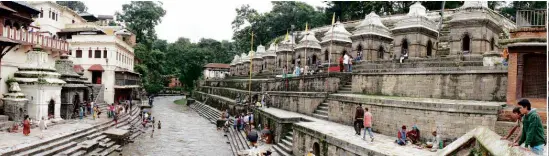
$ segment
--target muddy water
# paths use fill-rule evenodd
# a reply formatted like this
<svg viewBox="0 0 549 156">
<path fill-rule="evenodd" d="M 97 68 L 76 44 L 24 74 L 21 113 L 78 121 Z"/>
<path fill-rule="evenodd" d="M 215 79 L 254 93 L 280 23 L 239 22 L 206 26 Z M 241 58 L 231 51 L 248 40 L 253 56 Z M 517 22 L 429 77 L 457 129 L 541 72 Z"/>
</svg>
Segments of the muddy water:
<svg viewBox="0 0 549 156">
<path fill-rule="evenodd" d="M 152 111 L 156 121 L 162 121 L 161 129 L 156 128 L 151 139 L 152 128 L 145 129 L 147 132 L 142 134 L 131 143 L 123 147 L 122 154 L 130 156 L 139 155 L 151 155 L 174 156 L 227 156 L 231 155 L 230 147 L 222 133 L 218 132 L 213 124 L 212 124 L 189 107 L 175 104 L 172 101 L 183 98 L 176 96 L 169 96 L 165 97 L 159 97 L 155 98 Z"/>
</svg>

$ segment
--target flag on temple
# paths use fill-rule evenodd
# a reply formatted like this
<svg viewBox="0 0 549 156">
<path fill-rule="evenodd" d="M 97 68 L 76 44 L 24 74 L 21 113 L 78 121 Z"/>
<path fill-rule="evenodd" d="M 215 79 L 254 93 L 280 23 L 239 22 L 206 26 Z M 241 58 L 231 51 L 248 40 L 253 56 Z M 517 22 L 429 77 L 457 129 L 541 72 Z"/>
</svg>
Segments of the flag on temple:
<svg viewBox="0 0 549 156">
<path fill-rule="evenodd" d="M 289 40 L 289 33 L 287 29 L 287 33 L 285 37 L 285 41 Z"/>
<path fill-rule="evenodd" d="M 332 25 L 336 24 L 335 23 L 335 13 L 334 11 L 332 21 Z"/>
</svg>

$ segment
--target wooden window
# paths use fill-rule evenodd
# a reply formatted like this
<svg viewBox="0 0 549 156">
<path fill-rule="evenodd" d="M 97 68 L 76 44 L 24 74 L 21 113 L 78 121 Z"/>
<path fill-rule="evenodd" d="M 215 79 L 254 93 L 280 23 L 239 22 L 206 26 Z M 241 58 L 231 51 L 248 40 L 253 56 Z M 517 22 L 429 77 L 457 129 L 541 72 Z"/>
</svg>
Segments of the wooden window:
<svg viewBox="0 0 549 156">
<path fill-rule="evenodd" d="M 91 48 L 89 51 L 89 58 L 92 58 L 93 57 Z"/>
<path fill-rule="evenodd" d="M 43 18 L 43 9 L 41 8 L 40 12 L 39 15 L 40 13 L 40 18 Z"/>
<path fill-rule="evenodd" d="M 48 13 L 48 18 L 51 18 L 51 12 L 52 14 L 51 10 L 51 8 Z"/>
<path fill-rule="evenodd" d="M 82 50 L 76 50 L 76 58 L 82 58 Z"/>
<path fill-rule="evenodd" d="M 68 55 L 72 56 L 72 50 L 69 50 L 69 51 Z"/>
<path fill-rule="evenodd" d="M 95 50 L 95 58 L 101 58 L 101 50 Z"/>
<path fill-rule="evenodd" d="M 104 50 L 103 53 L 103 58 L 107 58 L 107 50 Z"/>
</svg>

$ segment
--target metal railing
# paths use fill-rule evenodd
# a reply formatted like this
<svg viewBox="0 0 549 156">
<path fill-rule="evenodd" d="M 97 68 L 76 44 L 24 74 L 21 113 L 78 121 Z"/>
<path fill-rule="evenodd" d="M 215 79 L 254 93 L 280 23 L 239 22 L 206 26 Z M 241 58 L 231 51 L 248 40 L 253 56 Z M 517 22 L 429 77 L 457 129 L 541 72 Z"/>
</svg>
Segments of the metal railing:
<svg viewBox="0 0 549 156">
<path fill-rule="evenodd" d="M 517 10 L 515 20 L 517 27 L 545 27 L 547 19 L 547 15 L 546 10 Z"/>
</svg>

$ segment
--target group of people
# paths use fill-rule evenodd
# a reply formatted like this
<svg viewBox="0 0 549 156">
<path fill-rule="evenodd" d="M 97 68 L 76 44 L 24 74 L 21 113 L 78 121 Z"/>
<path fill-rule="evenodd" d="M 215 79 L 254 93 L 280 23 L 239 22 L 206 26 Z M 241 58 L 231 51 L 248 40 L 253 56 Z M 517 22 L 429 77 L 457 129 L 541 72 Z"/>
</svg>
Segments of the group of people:
<svg viewBox="0 0 549 156">
<path fill-rule="evenodd" d="M 352 72 L 353 57 L 349 55 L 346 53 L 344 53 L 343 56 L 340 57 L 339 62 L 340 72 Z"/>
<path fill-rule="evenodd" d="M 24 116 L 23 127 L 23 132 L 24 136 L 28 136 L 30 135 L 32 122 L 28 115 L 26 115 Z M 47 128 L 46 118 L 44 117 L 42 117 L 38 124 L 38 126 L 41 132 L 39 138 L 42 139 L 44 138 L 44 133 L 46 132 Z M 13 132 L 17 132 L 18 130 L 18 126 L 15 126 L 9 131 Z"/>
<path fill-rule="evenodd" d="M 518 128 L 519 131 L 517 137 L 509 143 L 512 146 L 521 146 L 523 143 L 525 148 L 529 148 L 532 152 L 538 155 L 542 155 L 544 152 L 544 147 L 546 144 L 546 138 L 541 118 L 536 109 L 531 107 L 531 103 L 527 99 L 523 99 L 516 103 L 520 106 L 513 109 L 512 117 L 516 120 L 516 124 L 510 131 L 508 135 L 502 138 L 502 140 L 507 140 L 511 138 L 511 137 Z"/>
<path fill-rule="evenodd" d="M 372 130 L 372 114 L 370 113 L 368 108 L 363 108 L 361 103 L 356 109 L 355 114 L 355 123 L 354 121 L 355 134 L 360 136 L 361 130 L 363 128 L 363 135 L 362 139 L 366 141 L 366 134 L 368 133 L 371 142 L 375 141 L 374 140 L 374 136 Z M 406 127 L 404 124 L 398 132 L 397 137 L 395 141 L 398 145 L 406 145 L 408 141 L 414 144 L 420 144 L 420 130 L 415 124 L 410 131 L 406 131 Z M 432 132 L 433 140 L 427 143 L 427 148 L 431 148 L 431 151 L 435 151 L 442 147 L 442 142 L 440 136 L 438 136 L 436 130 Z"/>
<path fill-rule="evenodd" d="M 95 121 L 96 118 L 99 118 L 99 116 L 101 113 L 100 109 L 99 109 L 98 105 L 95 104 L 95 102 L 91 102 L 85 101 L 83 105 L 80 105 L 79 109 L 78 110 L 79 118 L 80 120 L 89 115 L 91 115 Z"/>
</svg>

